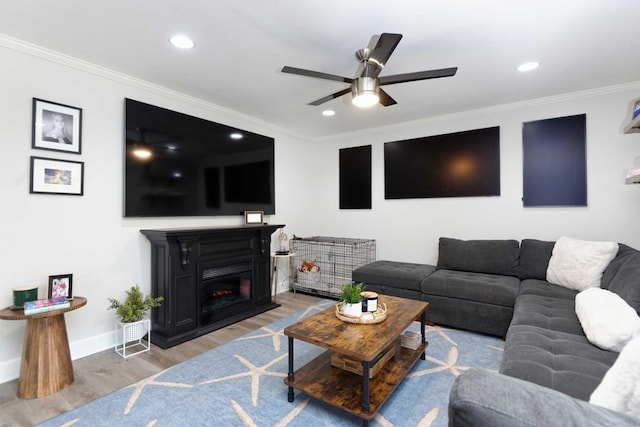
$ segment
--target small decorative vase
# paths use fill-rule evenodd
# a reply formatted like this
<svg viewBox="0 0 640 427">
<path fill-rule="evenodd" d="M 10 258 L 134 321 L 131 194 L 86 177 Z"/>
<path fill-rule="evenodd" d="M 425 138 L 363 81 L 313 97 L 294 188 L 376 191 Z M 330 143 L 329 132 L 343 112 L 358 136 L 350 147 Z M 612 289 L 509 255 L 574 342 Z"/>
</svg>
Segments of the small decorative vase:
<svg viewBox="0 0 640 427">
<path fill-rule="evenodd" d="M 343 315 L 355 317 L 360 317 L 362 314 L 362 304 L 363 303 L 359 302 L 358 303 L 352 304 L 343 303 L 342 308 Z"/>
</svg>

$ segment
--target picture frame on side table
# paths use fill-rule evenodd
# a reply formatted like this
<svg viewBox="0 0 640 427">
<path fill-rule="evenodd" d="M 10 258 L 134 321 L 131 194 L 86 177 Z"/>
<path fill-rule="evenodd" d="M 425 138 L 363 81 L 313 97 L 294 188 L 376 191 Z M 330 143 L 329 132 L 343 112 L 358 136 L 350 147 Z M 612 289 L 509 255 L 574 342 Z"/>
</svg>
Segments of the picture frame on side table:
<svg viewBox="0 0 640 427">
<path fill-rule="evenodd" d="M 264 220 L 264 212 L 262 211 L 245 211 L 245 225 L 262 225 Z"/>
<path fill-rule="evenodd" d="M 73 299 L 72 292 L 72 274 L 63 274 L 61 275 L 55 275 L 49 276 L 48 285 L 48 298 L 54 298 L 64 296 L 69 300 Z"/>
<path fill-rule="evenodd" d="M 32 143 L 32 148 L 39 149 L 67 152 L 77 154 L 81 154 L 82 109 L 49 101 L 33 98 Z"/>
<path fill-rule="evenodd" d="M 44 194 L 83 195 L 84 179 L 84 162 L 45 158 L 31 156 L 30 166 L 30 193 L 35 194 Z"/>
</svg>

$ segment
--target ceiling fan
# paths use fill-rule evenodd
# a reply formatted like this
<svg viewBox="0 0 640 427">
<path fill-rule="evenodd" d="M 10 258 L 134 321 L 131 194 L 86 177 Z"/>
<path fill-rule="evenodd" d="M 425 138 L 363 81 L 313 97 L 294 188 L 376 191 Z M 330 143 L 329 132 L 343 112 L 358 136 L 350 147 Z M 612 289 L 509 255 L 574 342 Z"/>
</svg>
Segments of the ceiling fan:
<svg viewBox="0 0 640 427">
<path fill-rule="evenodd" d="M 357 51 L 356 56 L 360 62 L 355 79 L 321 72 L 286 66 L 282 67 L 282 72 L 342 82 L 350 84 L 350 88 L 344 89 L 309 103 L 311 105 L 317 106 L 351 92 L 353 104 L 360 107 L 369 107 L 379 103 L 386 107 L 397 103 L 390 95 L 380 88 L 380 86 L 437 78 L 454 76 L 458 68 L 456 67 L 378 77 L 401 39 L 401 34 L 383 33 L 379 36 L 373 35 L 368 47 Z"/>
</svg>

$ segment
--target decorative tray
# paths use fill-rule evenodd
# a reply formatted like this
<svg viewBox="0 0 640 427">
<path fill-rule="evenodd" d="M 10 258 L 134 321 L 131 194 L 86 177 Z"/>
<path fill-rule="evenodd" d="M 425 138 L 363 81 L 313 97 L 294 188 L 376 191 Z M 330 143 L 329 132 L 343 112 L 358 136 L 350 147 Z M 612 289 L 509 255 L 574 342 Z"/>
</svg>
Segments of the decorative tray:
<svg viewBox="0 0 640 427">
<path fill-rule="evenodd" d="M 366 324 L 370 324 L 381 323 L 386 319 L 387 315 L 387 309 L 386 304 L 383 303 L 379 304 L 378 309 L 373 312 L 362 313 L 362 315 L 358 317 L 347 315 L 342 312 L 342 302 L 339 302 L 336 306 L 336 317 L 341 320 L 349 323 Z"/>
</svg>

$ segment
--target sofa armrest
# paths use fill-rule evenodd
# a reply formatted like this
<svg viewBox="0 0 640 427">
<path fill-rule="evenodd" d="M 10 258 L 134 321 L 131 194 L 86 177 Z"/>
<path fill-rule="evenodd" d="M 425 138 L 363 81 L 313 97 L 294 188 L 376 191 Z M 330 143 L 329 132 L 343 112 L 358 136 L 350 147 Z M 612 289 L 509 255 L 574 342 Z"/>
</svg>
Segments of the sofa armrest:
<svg viewBox="0 0 640 427">
<path fill-rule="evenodd" d="M 493 427 L 508 426 L 618 426 L 638 426 L 637 422 L 623 414 L 600 407 L 548 388 L 532 383 L 483 369 L 472 369 L 457 377 L 450 393 L 449 406 L 449 426 L 489 426 Z"/>
</svg>

